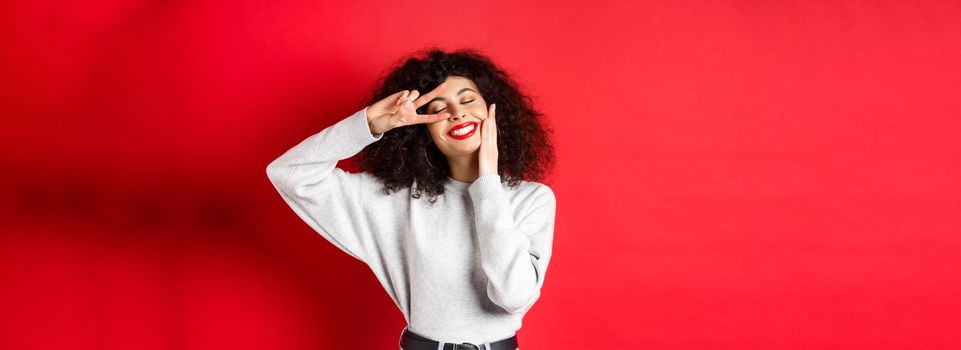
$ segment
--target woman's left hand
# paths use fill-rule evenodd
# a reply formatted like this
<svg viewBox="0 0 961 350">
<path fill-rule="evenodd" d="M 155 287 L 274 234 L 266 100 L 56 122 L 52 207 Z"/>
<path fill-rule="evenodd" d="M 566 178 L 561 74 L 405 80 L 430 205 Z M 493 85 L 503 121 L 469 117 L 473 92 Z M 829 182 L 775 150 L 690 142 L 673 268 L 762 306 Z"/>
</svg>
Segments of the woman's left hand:
<svg viewBox="0 0 961 350">
<path fill-rule="evenodd" d="M 481 144 L 479 151 L 479 176 L 494 174 L 498 174 L 498 158 L 497 135 L 497 131 L 495 115 L 495 104 L 490 104 L 488 111 L 488 117 L 481 122 L 480 129 Z"/>
</svg>

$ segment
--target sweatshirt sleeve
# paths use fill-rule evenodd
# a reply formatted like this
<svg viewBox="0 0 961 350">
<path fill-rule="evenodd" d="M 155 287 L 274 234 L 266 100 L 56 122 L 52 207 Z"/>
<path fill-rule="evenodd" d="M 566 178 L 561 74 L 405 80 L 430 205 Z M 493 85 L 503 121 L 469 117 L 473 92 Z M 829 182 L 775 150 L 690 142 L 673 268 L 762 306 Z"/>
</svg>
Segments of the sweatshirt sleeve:
<svg viewBox="0 0 961 350">
<path fill-rule="evenodd" d="M 519 221 L 515 221 L 507 193 L 501 184 L 500 176 L 495 173 L 478 177 L 469 187 L 468 191 L 474 207 L 475 221 L 481 253 L 482 268 L 488 279 L 487 293 L 490 300 L 512 314 L 528 310 L 540 296 L 552 250 L 556 202 L 553 191 L 545 184 L 533 191 L 529 208 Z"/>
<path fill-rule="evenodd" d="M 328 241 L 346 253 L 362 261 L 367 261 L 367 248 L 371 233 L 362 213 L 362 175 L 350 173 L 336 167 L 337 161 L 349 158 L 382 137 L 382 133 L 372 134 L 367 119 L 367 107 L 350 116 L 305 139 L 268 164 L 266 171 L 268 178 L 284 200 L 301 219 Z"/>
</svg>

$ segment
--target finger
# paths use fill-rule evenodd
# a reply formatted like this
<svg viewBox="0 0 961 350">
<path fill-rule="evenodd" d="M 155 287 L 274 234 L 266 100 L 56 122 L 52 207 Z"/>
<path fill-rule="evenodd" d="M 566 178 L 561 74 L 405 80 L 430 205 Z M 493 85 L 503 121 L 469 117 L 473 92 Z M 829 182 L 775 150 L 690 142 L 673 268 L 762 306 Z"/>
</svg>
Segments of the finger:
<svg viewBox="0 0 961 350">
<path fill-rule="evenodd" d="M 413 101 L 418 98 L 419 94 L 419 91 L 417 90 L 412 90 L 410 95 L 407 96 L 407 100 L 408 102 Z"/>
<path fill-rule="evenodd" d="M 486 120 L 481 120 L 481 122 L 477 123 L 475 127 L 479 130 L 476 132 L 480 134 L 481 142 L 481 146 L 483 146 L 484 142 L 484 136 L 486 131 L 484 127 L 485 123 Z"/>
<path fill-rule="evenodd" d="M 490 122 L 490 118 L 488 117 L 483 120 L 480 124 L 482 126 L 480 130 L 482 143 L 487 143 L 489 139 L 489 135 L 490 129 L 488 126 L 491 125 Z"/>
<path fill-rule="evenodd" d="M 414 101 L 415 106 L 418 108 L 425 104 L 441 93 L 446 86 L 446 82 L 443 82 L 426 94 L 422 96 L 418 99 Z"/>
<path fill-rule="evenodd" d="M 491 134 L 491 138 L 496 145 L 497 134 L 498 130 L 497 131 L 496 113 L 491 115 L 490 121 L 492 126 Z"/>
<path fill-rule="evenodd" d="M 489 141 L 490 141 L 491 137 L 491 133 L 494 132 L 494 119 L 491 119 L 492 116 L 487 116 L 487 119 L 484 119 L 484 132 L 480 135 L 484 135 L 484 140 Z"/>
<path fill-rule="evenodd" d="M 394 95 L 396 95 L 399 94 L 396 101 L 395 100 L 395 105 L 401 105 L 407 96 L 408 96 L 409 92 L 408 90 L 403 90 Z"/>
<path fill-rule="evenodd" d="M 485 122 L 485 129 L 488 129 L 485 135 L 485 142 L 489 145 L 488 147 L 492 148 L 496 148 L 496 124 L 494 118 L 488 118 Z"/>
<path fill-rule="evenodd" d="M 485 121 L 485 123 L 489 123 L 490 129 L 488 133 L 488 139 L 492 141 L 492 142 L 496 140 L 496 134 L 497 130 L 496 125 L 496 104 L 491 104 L 488 117 Z"/>
</svg>

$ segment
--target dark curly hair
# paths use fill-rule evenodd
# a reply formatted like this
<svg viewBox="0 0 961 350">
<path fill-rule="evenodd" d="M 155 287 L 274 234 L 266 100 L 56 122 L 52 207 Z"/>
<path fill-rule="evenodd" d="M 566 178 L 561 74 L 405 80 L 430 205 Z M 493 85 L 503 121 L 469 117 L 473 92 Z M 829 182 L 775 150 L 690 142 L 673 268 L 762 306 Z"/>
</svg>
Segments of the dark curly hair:
<svg viewBox="0 0 961 350">
<path fill-rule="evenodd" d="M 370 105 L 402 90 L 418 90 L 422 95 L 432 90 L 450 76 L 464 77 L 473 81 L 489 106 L 492 102 L 497 104 L 498 173 L 509 187 L 516 187 L 522 181 L 542 181 L 552 169 L 555 161 L 552 133 L 542 115 L 533 105 L 532 99 L 521 91 L 512 76 L 493 63 L 491 59 L 473 49 L 464 48 L 450 53 L 437 48 L 427 48 L 415 52 L 378 80 L 366 105 Z M 415 124 L 393 129 L 385 133 L 381 139 L 367 146 L 360 154 L 360 169 L 371 173 L 383 182 L 385 195 L 412 186 L 416 180 L 417 188 L 412 188 L 412 197 L 419 198 L 426 192 L 432 205 L 439 194 L 443 193 L 450 171 L 446 157 L 431 140 L 426 124 Z M 426 114 L 427 104 L 417 109 L 417 113 Z"/>
</svg>

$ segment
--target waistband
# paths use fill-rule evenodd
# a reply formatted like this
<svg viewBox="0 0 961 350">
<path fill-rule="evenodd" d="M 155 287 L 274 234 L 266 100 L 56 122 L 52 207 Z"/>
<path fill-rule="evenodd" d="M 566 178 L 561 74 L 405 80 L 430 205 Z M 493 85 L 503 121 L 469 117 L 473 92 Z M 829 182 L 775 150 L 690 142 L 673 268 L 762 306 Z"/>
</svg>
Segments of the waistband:
<svg viewBox="0 0 961 350">
<path fill-rule="evenodd" d="M 401 333 L 399 344 L 403 350 L 517 350 L 519 347 L 516 334 L 504 339 L 480 344 L 462 343 L 451 343 L 438 341 L 412 331 L 409 326 L 405 326 Z"/>
</svg>

